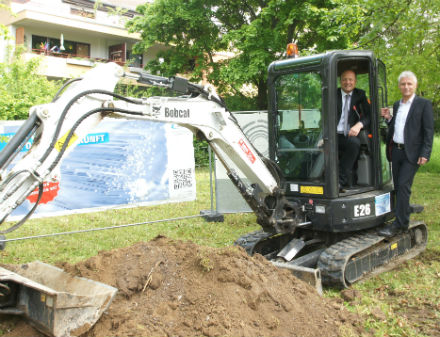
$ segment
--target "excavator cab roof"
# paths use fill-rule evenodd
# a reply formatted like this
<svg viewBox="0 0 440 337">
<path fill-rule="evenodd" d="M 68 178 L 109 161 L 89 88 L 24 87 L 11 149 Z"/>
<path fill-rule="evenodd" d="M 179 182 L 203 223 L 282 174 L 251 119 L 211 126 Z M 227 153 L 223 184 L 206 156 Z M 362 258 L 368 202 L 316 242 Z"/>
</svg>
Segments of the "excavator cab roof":
<svg viewBox="0 0 440 337">
<path fill-rule="evenodd" d="M 340 59 L 340 63 L 337 70 L 339 75 L 344 71 L 349 69 L 354 71 L 359 74 L 369 73 L 370 70 L 368 64 L 365 60 L 366 58 L 371 60 L 375 59 L 374 53 L 372 51 L 358 50 L 337 50 L 333 51 L 328 51 L 324 53 L 307 56 L 286 59 L 272 62 L 269 68 L 269 74 L 273 74 L 287 69 L 298 68 L 303 68 L 305 67 L 331 63 L 335 61 L 335 59 Z"/>
</svg>

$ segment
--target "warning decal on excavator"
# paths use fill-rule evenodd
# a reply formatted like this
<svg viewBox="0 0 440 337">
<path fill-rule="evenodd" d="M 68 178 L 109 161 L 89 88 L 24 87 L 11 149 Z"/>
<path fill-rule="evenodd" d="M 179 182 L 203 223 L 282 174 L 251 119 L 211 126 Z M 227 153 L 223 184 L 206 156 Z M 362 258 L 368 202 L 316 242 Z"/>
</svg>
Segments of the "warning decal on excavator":
<svg viewBox="0 0 440 337">
<path fill-rule="evenodd" d="M 70 131 L 71 130 L 67 131 L 65 135 L 64 135 L 57 141 L 55 145 L 55 149 L 57 149 L 59 153 L 60 152 L 64 144 L 66 139 L 70 132 Z M 66 149 L 76 141 L 78 137 L 74 134 L 73 134 L 70 140 L 68 145 L 67 145 Z"/>
<path fill-rule="evenodd" d="M 300 186 L 300 193 L 307 194 L 323 194 L 323 186 Z"/>
<path fill-rule="evenodd" d="M 46 182 L 46 180 L 43 184 L 43 190 L 41 198 L 39 202 L 41 204 L 46 204 L 51 201 L 55 199 L 55 198 L 58 194 L 58 192 L 60 189 L 59 182 Z M 38 199 L 39 192 L 39 188 L 37 187 L 34 191 L 29 194 L 26 199 L 31 203 L 36 203 Z"/>
<path fill-rule="evenodd" d="M 249 148 L 246 144 L 243 139 L 240 139 L 239 142 L 239 144 L 241 148 L 251 162 L 252 163 L 254 163 L 256 159 L 255 157 Z"/>
</svg>

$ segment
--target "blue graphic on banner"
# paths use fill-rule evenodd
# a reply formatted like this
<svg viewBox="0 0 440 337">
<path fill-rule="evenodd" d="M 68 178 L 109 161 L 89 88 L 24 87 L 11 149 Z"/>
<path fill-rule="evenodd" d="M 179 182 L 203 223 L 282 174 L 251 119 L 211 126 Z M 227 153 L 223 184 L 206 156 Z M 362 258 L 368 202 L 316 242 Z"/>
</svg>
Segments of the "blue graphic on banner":
<svg viewBox="0 0 440 337">
<path fill-rule="evenodd" d="M 10 132 L 8 133 L 1 133 L 0 136 L 0 151 L 3 150 L 3 149 L 9 141 L 15 134 L 15 132 Z M 21 150 L 21 152 L 25 152 L 29 150 L 33 142 L 33 139 L 28 140 L 25 145 Z"/>
<path fill-rule="evenodd" d="M 88 146 L 77 146 L 63 161 L 60 168 L 61 175 L 58 193 L 54 200 L 38 206 L 35 214 L 110 206 L 166 200 L 169 196 L 167 169 L 168 156 L 167 151 L 167 142 L 164 124 L 145 121 L 105 120 L 94 130 L 98 132 L 85 136 L 80 145 Z M 13 212 L 12 216 L 27 214 L 34 204 L 27 200 Z M 12 133 L 20 127 L 16 126 Z"/>
<path fill-rule="evenodd" d="M 79 145 L 83 145 L 96 144 L 105 143 L 109 141 L 109 133 L 107 132 L 103 133 L 99 133 L 89 134 L 85 137 L 83 138 L 79 144 Z"/>
<path fill-rule="evenodd" d="M 105 143 L 109 141 L 109 135 L 106 131 L 106 133 L 99 133 L 89 134 L 85 137 L 83 138 L 79 144 L 80 145 L 85 145 L 94 144 Z M 15 132 L 11 132 L 13 133 L 1 133 L 0 136 L 0 152 L 4 148 L 9 141 L 15 134 Z M 29 150 L 33 143 L 33 138 L 29 139 L 20 151 L 25 152 Z"/>
</svg>

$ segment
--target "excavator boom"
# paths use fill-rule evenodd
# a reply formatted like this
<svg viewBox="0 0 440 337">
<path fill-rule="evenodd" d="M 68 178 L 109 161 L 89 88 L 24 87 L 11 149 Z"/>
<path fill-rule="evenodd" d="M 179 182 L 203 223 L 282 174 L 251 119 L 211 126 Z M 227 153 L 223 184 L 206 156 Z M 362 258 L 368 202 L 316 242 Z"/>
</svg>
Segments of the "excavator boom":
<svg viewBox="0 0 440 337">
<path fill-rule="evenodd" d="M 293 204 L 284 199 L 273 164 L 261 157 L 243 133 L 233 116 L 212 88 L 195 85 L 182 78 L 166 78 L 150 75 L 139 69 L 132 69 L 128 72 L 114 63 L 100 65 L 85 74 L 83 78 L 69 82 L 50 103 L 30 108 L 30 116 L 0 154 L 0 223 L 38 187 L 39 193 L 38 199 L 34 207 L 26 216 L 13 226 L 0 230 L 0 234 L 7 234 L 22 225 L 35 209 L 42 195 L 44 181 L 59 181 L 59 166 L 63 159 L 89 132 L 105 118 L 137 119 L 178 124 L 192 131 L 195 135 L 206 139 L 218 157 L 225 166 L 231 179 L 257 215 L 259 223 L 267 230 L 273 232 L 291 230 L 300 217 L 291 218 Z M 117 290 L 103 284 L 71 277 L 62 271 L 45 264 L 35 263 L 22 266 L 15 272 L 0 268 L 0 313 L 23 315 L 37 328 L 47 334 L 55 336 L 68 336 L 79 331 L 84 332 L 94 324 L 111 302 Z M 114 93 L 115 86 L 124 76 L 144 84 L 167 88 L 182 93 L 182 97 L 170 97 L 128 98 Z M 33 140 L 30 150 L 21 158 L 13 163 L 15 156 L 32 136 Z M 232 163 L 242 171 L 251 183 L 246 184 L 232 168 Z"/>
<path fill-rule="evenodd" d="M 62 160 L 81 140 L 89 132 L 105 118 L 137 119 L 178 124 L 190 130 L 196 135 L 207 140 L 217 157 L 225 166 L 230 177 L 252 209 L 256 212 L 259 222 L 265 230 L 273 232 L 292 231 L 296 223 L 301 223 L 304 219 L 299 216 L 301 210 L 297 209 L 298 217 L 290 217 L 296 206 L 284 199 L 274 165 L 260 155 L 246 137 L 234 117 L 226 108 L 222 100 L 211 87 L 203 87 L 193 84 L 182 78 L 166 78 L 150 75 L 139 69 L 131 68 L 131 72 L 124 72 L 123 68 L 114 63 L 100 65 L 90 71 L 81 79 L 72 83 L 50 103 L 30 108 L 30 118 L 0 154 L 0 218 L 3 222 L 12 211 L 33 191 L 38 188 L 41 194 L 43 181 L 59 180 L 58 168 Z M 140 83 L 169 88 L 185 95 L 180 97 L 169 97 L 129 98 L 118 95 L 113 92 L 115 85 L 124 77 L 135 79 Z M 11 168 L 8 166 L 13 156 L 31 135 L 35 138 L 29 152 Z M 251 183 L 245 184 L 232 167 L 233 163 Z M 20 221 L 16 226 L 0 231 L 3 234 L 13 230 L 25 221 Z"/>
</svg>

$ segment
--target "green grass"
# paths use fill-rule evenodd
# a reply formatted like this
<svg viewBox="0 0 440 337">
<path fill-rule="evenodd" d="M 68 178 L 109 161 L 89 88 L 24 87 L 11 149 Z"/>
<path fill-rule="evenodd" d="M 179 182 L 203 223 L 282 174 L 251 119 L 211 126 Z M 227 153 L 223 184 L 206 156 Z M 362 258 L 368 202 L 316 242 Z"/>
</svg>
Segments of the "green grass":
<svg viewBox="0 0 440 337">
<path fill-rule="evenodd" d="M 405 263 L 394 270 L 380 275 L 352 286 L 362 294 L 352 302 L 346 303 L 347 308 L 364 315 L 366 328 L 375 336 L 440 336 L 440 198 L 439 194 L 440 178 L 440 136 L 435 138 L 434 152 L 429 164 L 418 171 L 413 187 L 412 202 L 424 205 L 426 211 L 411 218 L 422 220 L 429 226 L 429 240 L 427 250 L 416 258 Z M 221 247 L 232 245 L 233 241 L 241 235 L 259 228 L 253 214 L 225 215 L 225 223 L 209 223 L 200 218 L 173 221 L 102 231 L 20 241 L 8 242 L 5 250 L 0 252 L 3 263 L 12 263 L 16 264 L 39 260 L 50 263 L 61 261 L 74 263 L 95 255 L 100 251 L 129 246 L 136 242 L 149 240 L 159 235 L 164 235 L 175 239 L 190 240 L 202 245 Z M 197 201 L 127 209 L 111 210 L 103 212 L 30 220 L 18 230 L 8 235 L 7 239 L 45 234 L 143 222 L 169 218 L 198 215 L 201 210 L 210 209 L 209 184 L 209 175 L 207 170 L 197 170 Z M 341 297 L 340 291 L 327 290 L 323 294 L 327 297 Z"/>
<path fill-rule="evenodd" d="M 163 235 L 173 238 L 193 241 L 199 244 L 214 246 L 224 246 L 231 245 L 236 238 L 245 233 L 258 228 L 253 214 L 236 214 L 225 216 L 225 223 L 208 223 L 202 218 L 195 218 L 150 224 L 100 231 L 7 242 L 5 250 L 0 252 L 3 263 L 12 263 L 16 264 L 39 260 L 50 263 L 61 261 L 74 263 L 95 255 L 101 250 L 107 250 L 131 245 L 136 242 L 150 240 L 158 235 Z M 146 207 L 129 208 L 92 213 L 29 220 L 22 227 L 8 235 L 7 239 L 21 238 L 25 237 L 70 231 L 76 231 L 152 221 L 163 219 L 199 215 L 201 210 L 210 209 L 209 176 L 207 169 L 197 171 L 197 200 L 193 202 L 185 202 Z"/>
<path fill-rule="evenodd" d="M 440 330 L 440 203 L 439 189 L 440 183 L 440 174 L 419 172 L 416 176 L 413 187 L 413 192 L 411 202 L 420 204 L 425 207 L 424 212 L 411 216 L 415 220 L 423 220 L 429 227 L 429 237 L 426 251 L 417 257 L 403 264 L 394 270 L 351 286 L 361 293 L 361 297 L 345 305 L 352 310 L 364 314 L 366 318 L 365 325 L 376 337 L 389 336 L 440 336 Z M 331 297 L 339 297 L 340 293 L 333 290 L 326 290 L 325 295 Z"/>
<path fill-rule="evenodd" d="M 433 148 L 433 152 L 432 152 L 429 164 L 424 166 L 419 169 L 419 172 L 440 173 L 440 152 L 439 148 L 440 144 L 440 135 L 435 135 L 434 140 Z"/>
</svg>

